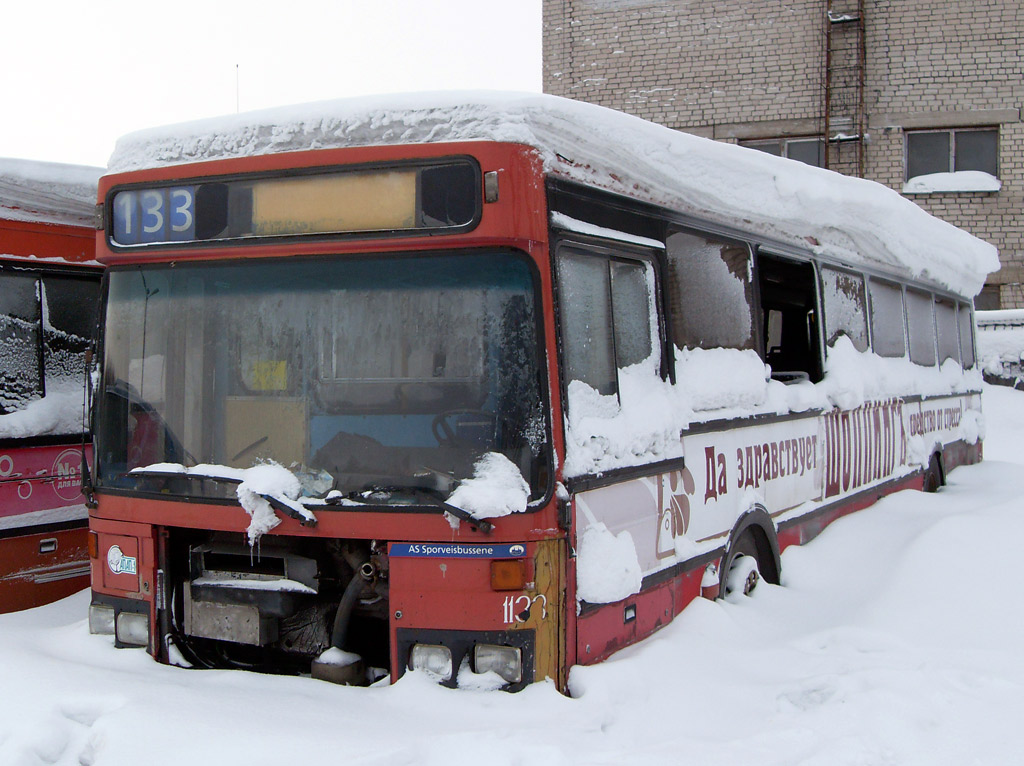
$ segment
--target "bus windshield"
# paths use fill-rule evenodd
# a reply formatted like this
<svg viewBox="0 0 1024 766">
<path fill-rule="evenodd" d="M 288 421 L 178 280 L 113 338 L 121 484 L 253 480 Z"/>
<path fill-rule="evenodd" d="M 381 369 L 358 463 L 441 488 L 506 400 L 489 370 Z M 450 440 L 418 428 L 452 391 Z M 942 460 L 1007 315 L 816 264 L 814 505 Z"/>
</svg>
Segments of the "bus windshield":
<svg viewBox="0 0 1024 766">
<path fill-rule="evenodd" d="M 154 265 L 112 271 L 109 276 L 104 375 L 97 430 L 98 480 L 104 487 L 224 497 L 232 490 L 213 482 L 170 482 L 132 470 L 166 463 L 244 468 L 273 460 L 296 474 L 307 497 L 374 495 L 376 503 L 413 502 L 400 489 L 441 489 L 473 475 L 474 465 L 487 453 L 501 453 L 520 469 L 535 501 L 546 494 L 551 460 L 543 405 L 534 277 L 527 259 L 507 250 L 423 255 L 261 260 L 231 263 Z"/>
</svg>

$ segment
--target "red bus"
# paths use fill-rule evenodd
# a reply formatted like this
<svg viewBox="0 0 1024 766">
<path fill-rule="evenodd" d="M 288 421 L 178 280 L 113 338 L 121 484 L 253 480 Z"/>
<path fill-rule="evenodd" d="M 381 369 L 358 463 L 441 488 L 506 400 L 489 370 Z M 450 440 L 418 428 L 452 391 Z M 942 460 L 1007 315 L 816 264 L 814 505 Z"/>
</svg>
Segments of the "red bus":
<svg viewBox="0 0 1024 766">
<path fill-rule="evenodd" d="M 781 548 L 810 539 L 832 520 L 901 488 L 938 487 L 956 465 L 981 459 L 980 375 L 975 361 L 971 298 L 995 263 L 994 249 L 875 184 L 671 131 L 616 112 L 556 98 L 476 95 L 329 103 L 147 131 L 121 140 L 98 192 L 105 216 L 97 256 L 108 267 L 102 380 L 98 395 L 91 628 L 170 663 L 305 674 L 359 684 L 421 668 L 446 684 L 512 688 L 546 678 L 565 690 L 571 666 L 595 662 L 663 626 L 697 596 L 749 591 L 761 578 L 778 583 Z"/>
<path fill-rule="evenodd" d="M 101 267 L 95 260 L 95 194 L 101 169 L 0 158 L 0 334 L 3 350 L 0 360 L 0 612 L 15 611 L 56 600 L 88 586 L 87 517 L 80 476 L 85 447 L 86 379 L 85 351 L 93 344 L 98 323 Z"/>
</svg>

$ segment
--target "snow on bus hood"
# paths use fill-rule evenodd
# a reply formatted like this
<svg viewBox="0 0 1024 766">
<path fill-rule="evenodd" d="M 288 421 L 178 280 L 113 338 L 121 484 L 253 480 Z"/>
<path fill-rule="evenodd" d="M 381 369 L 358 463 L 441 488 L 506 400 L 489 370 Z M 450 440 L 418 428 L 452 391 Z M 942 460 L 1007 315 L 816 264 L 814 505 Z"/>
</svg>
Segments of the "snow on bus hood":
<svg viewBox="0 0 1024 766">
<path fill-rule="evenodd" d="M 881 266 L 904 276 L 922 278 L 969 297 L 980 290 L 986 274 L 1000 268 L 996 248 L 937 218 L 885 186 L 748 149 L 682 133 L 611 109 L 548 95 L 484 92 L 445 92 L 368 97 L 322 102 L 228 116 L 136 132 L 120 139 L 110 160 L 111 173 L 209 160 L 314 149 L 390 144 L 486 140 L 514 142 L 536 147 L 548 173 L 674 208 L 725 225 L 739 225 L 758 234 L 834 257 L 853 265 Z"/>
<path fill-rule="evenodd" d="M 526 511 L 529 499 L 530 488 L 517 466 L 503 454 L 494 452 L 485 453 L 475 464 L 473 477 L 463 480 L 447 499 L 448 503 L 467 512 L 478 519 L 495 518 Z"/>
<path fill-rule="evenodd" d="M 160 463 L 133 469 L 132 473 L 151 472 L 197 476 L 238 481 L 236 495 L 242 507 L 252 519 L 246 531 L 250 545 L 256 545 L 262 535 L 279 525 L 281 521 L 266 498 L 269 497 L 292 508 L 295 512 L 307 518 L 315 518 L 309 510 L 297 502 L 301 492 L 300 482 L 293 472 L 272 460 L 246 469 L 240 469 L 222 465 L 204 464 L 189 467 L 176 463 Z"/>
<path fill-rule="evenodd" d="M 102 168 L 25 160 L 0 158 L 0 219 L 93 227 L 94 223 L 98 179 L 105 172 Z"/>
</svg>

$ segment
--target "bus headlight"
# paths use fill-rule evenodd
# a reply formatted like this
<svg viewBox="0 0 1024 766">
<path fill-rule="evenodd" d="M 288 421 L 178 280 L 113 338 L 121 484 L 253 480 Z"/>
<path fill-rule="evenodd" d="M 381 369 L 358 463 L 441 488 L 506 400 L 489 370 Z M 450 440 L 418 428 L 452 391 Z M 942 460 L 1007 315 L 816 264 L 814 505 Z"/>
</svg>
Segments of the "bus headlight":
<svg viewBox="0 0 1024 766">
<path fill-rule="evenodd" d="M 88 613 L 90 634 L 105 635 L 113 635 L 115 632 L 114 620 L 115 622 L 115 611 L 113 607 L 101 604 L 91 604 Z"/>
<path fill-rule="evenodd" d="M 117 614 L 115 634 L 118 641 L 123 644 L 137 646 L 149 646 L 149 615 L 129 612 L 121 612 Z"/>
<path fill-rule="evenodd" d="M 411 670 L 425 670 L 447 681 L 451 679 L 453 671 L 452 653 L 448 647 L 441 645 L 415 644 L 411 649 L 409 665 Z"/>
<path fill-rule="evenodd" d="M 484 644 L 477 644 L 474 648 L 474 669 L 477 674 L 493 671 L 510 684 L 522 682 L 522 654 L 521 649 L 514 647 Z"/>
</svg>

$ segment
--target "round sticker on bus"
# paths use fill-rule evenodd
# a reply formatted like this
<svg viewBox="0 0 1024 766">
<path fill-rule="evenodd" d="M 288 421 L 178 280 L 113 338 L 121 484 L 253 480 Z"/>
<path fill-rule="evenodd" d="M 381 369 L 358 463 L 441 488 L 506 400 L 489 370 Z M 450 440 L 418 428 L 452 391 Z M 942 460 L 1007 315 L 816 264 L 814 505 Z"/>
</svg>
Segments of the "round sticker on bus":
<svg viewBox="0 0 1024 766">
<path fill-rule="evenodd" d="M 137 559 L 123 554 L 122 550 L 117 545 L 113 545 L 108 551 L 107 558 L 108 568 L 115 574 L 137 574 Z"/>
<path fill-rule="evenodd" d="M 80 469 L 82 457 L 81 450 L 74 448 L 67 448 L 58 455 L 53 464 L 51 474 L 55 478 L 52 485 L 55 493 L 63 500 L 72 501 L 78 499 L 81 495 L 81 478 Z"/>
</svg>

